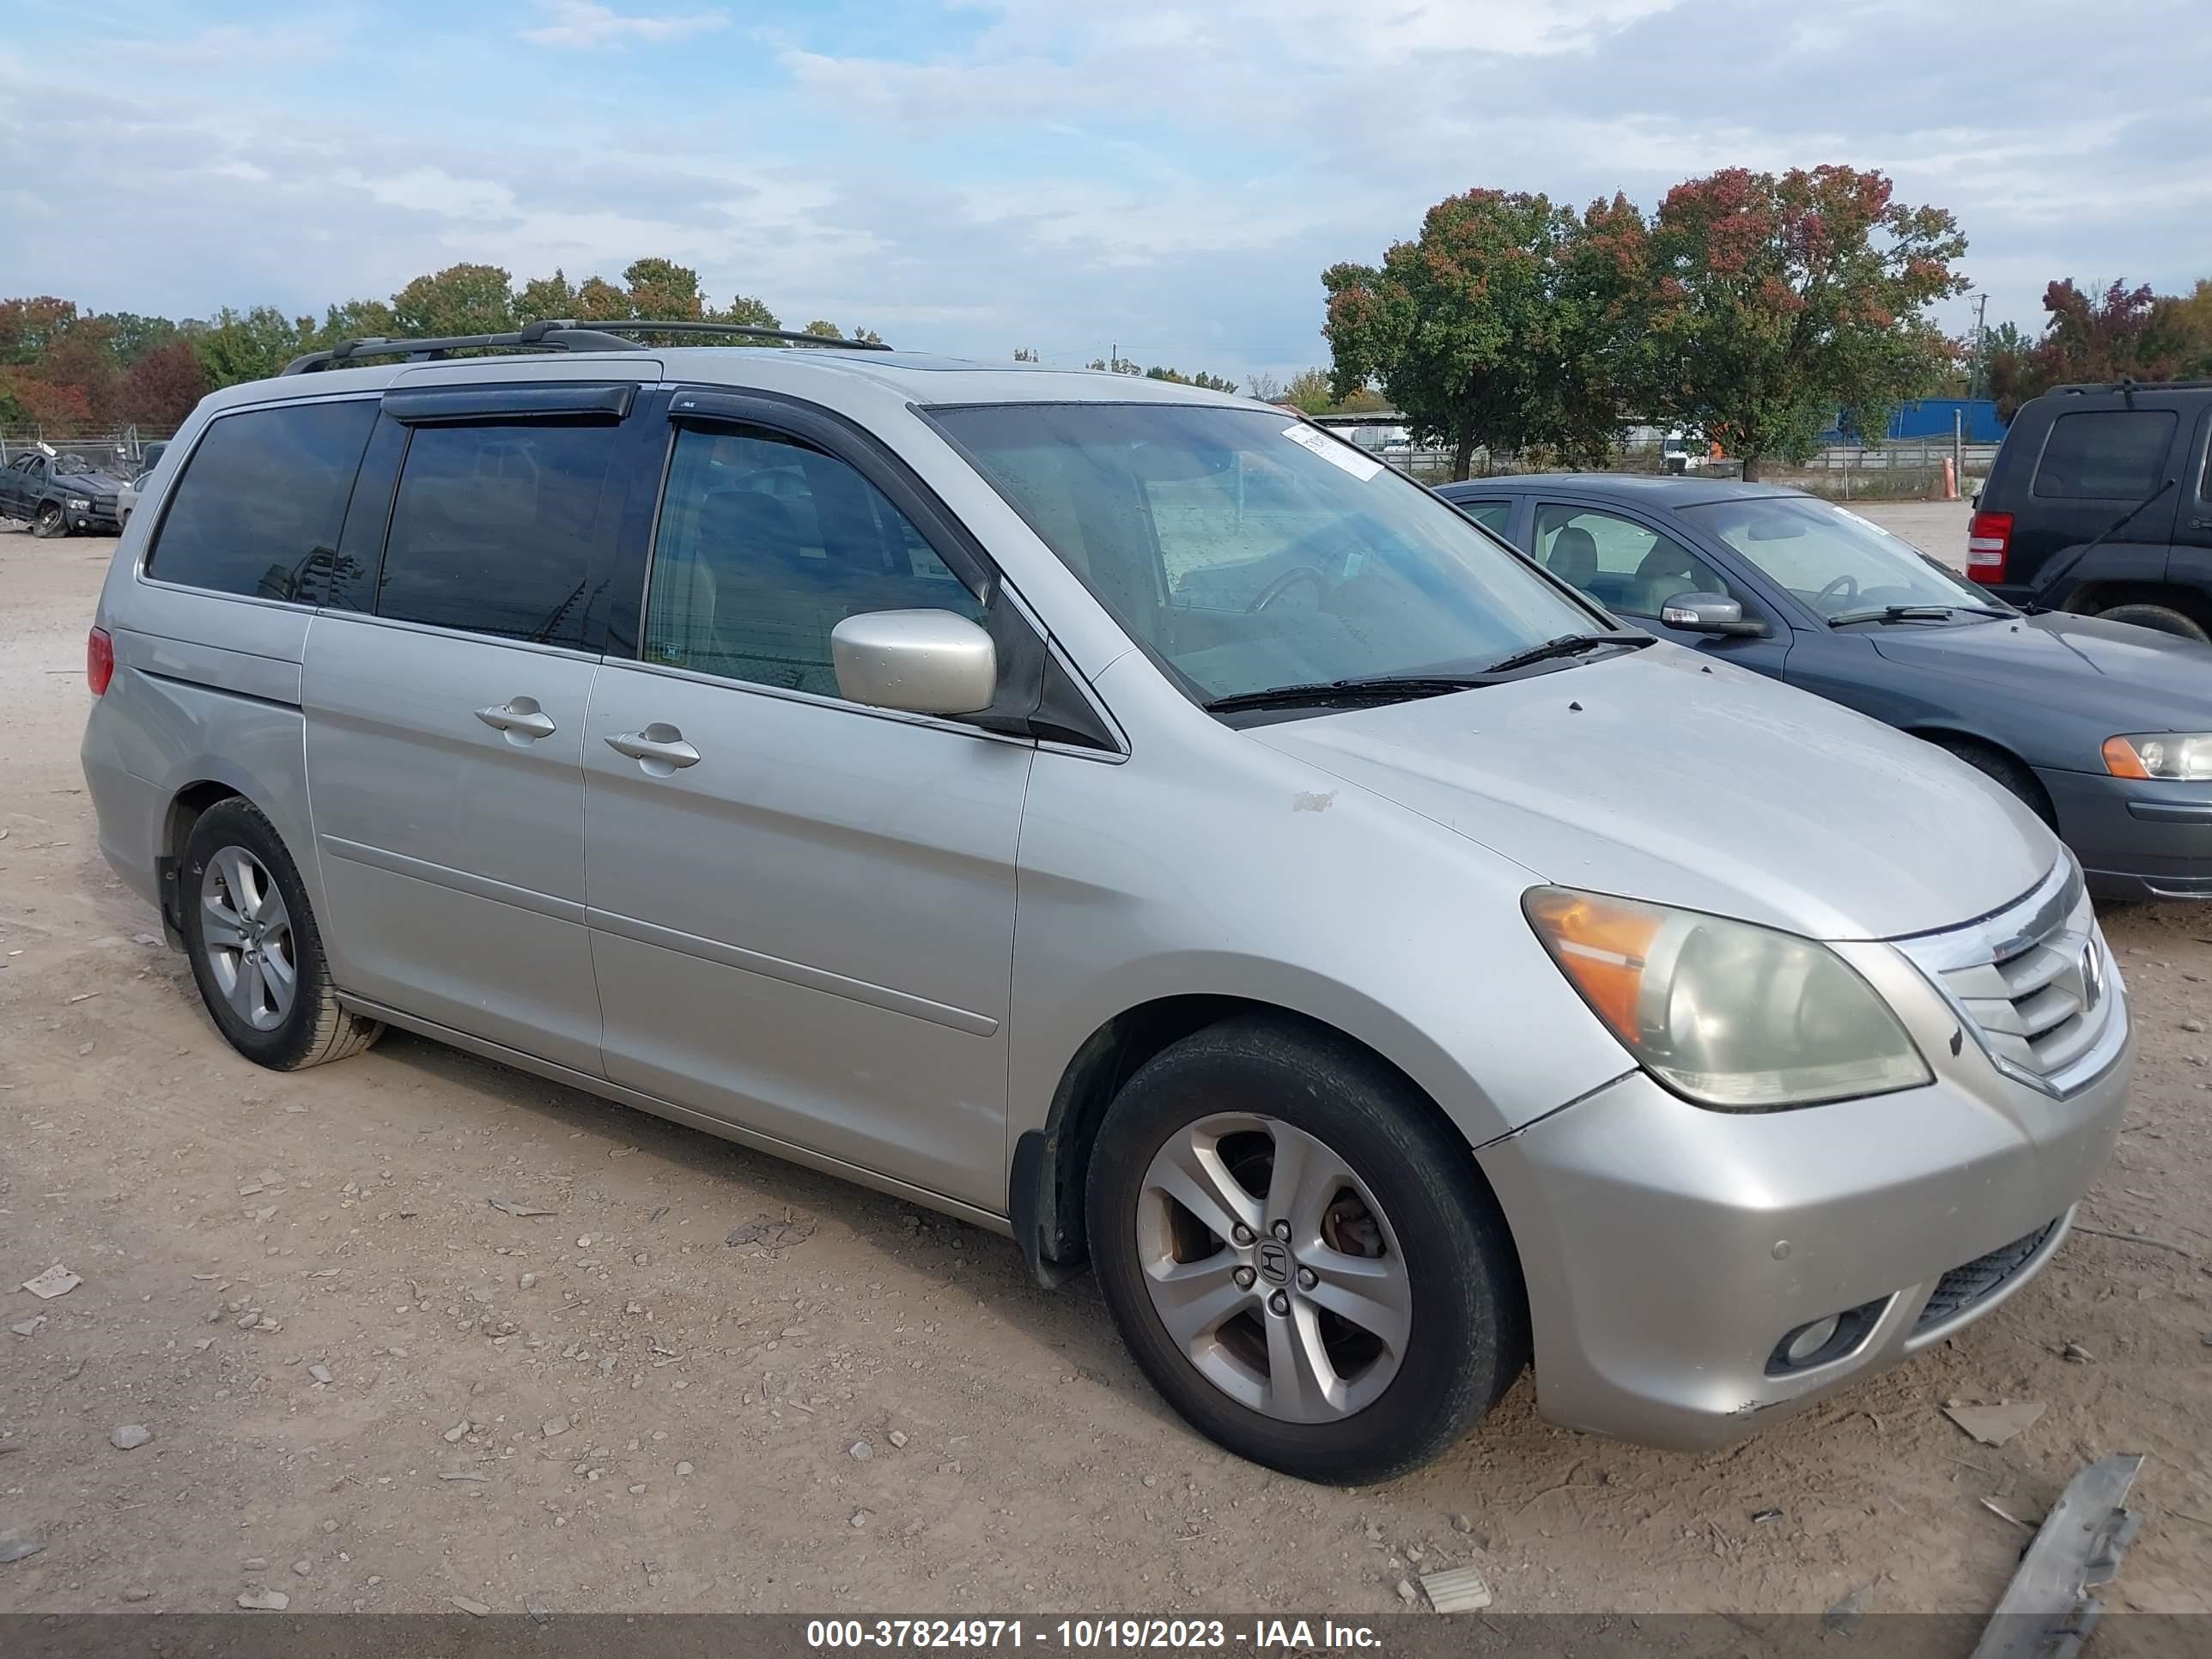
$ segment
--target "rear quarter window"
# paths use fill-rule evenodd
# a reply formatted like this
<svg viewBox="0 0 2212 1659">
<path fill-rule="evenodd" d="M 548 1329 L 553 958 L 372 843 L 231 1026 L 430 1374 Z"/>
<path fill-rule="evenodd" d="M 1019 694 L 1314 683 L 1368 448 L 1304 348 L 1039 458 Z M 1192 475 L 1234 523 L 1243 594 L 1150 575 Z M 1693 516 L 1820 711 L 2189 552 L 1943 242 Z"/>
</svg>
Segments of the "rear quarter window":
<svg viewBox="0 0 2212 1659">
<path fill-rule="evenodd" d="M 195 447 L 173 490 L 146 561 L 145 574 L 155 580 L 239 595 L 298 601 L 333 560 L 353 483 L 379 405 L 372 399 L 242 410 L 215 419 Z"/>
<path fill-rule="evenodd" d="M 2148 495 L 2164 481 L 2164 466 L 2179 421 L 2172 410 L 2078 411 L 2058 416 L 2045 441 L 2032 486 L 2033 495 L 2047 499 L 2135 500 Z"/>
<path fill-rule="evenodd" d="M 399 480 L 377 589 L 375 611 L 380 617 L 574 648 L 584 644 L 594 586 L 605 581 L 623 491 L 617 465 L 623 435 L 615 423 L 529 422 L 417 426 L 410 437 Z"/>
</svg>

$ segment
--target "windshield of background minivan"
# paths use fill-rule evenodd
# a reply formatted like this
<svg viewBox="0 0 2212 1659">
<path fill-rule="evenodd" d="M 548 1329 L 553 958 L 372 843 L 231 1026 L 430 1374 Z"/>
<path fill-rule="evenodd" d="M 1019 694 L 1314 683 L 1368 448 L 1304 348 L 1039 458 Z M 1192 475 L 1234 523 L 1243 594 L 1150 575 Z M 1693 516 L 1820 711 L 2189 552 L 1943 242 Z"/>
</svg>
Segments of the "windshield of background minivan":
<svg viewBox="0 0 2212 1659">
<path fill-rule="evenodd" d="M 1441 501 L 1375 460 L 1279 413 L 1220 407 L 1101 403 L 938 408 L 930 415 L 1148 653 L 1181 677 L 1186 692 L 1205 701 L 1276 687 L 1374 676 L 1467 673 L 1550 640 L 1603 627 Z"/>
<path fill-rule="evenodd" d="M 1698 521 L 1824 618 L 1890 605 L 1991 608 L 1996 603 L 1989 593 L 1937 568 L 1915 547 L 1870 522 L 1826 501 L 1799 495 L 1723 501 L 1679 509 L 1686 518 Z"/>
</svg>

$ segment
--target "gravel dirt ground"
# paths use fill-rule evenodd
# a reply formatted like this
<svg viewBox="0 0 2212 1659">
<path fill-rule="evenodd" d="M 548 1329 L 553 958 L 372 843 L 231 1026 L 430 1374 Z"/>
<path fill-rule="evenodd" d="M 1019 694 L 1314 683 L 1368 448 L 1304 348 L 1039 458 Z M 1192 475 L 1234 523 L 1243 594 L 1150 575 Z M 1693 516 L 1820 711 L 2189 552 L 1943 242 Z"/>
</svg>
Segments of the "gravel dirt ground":
<svg viewBox="0 0 2212 1659">
<path fill-rule="evenodd" d="M 1473 1562 L 1504 1610 L 1818 1610 L 1864 1588 L 1871 1610 L 1986 1611 L 1999 1596 L 2032 1525 L 2083 1462 L 2116 1449 L 2149 1454 L 2135 1504 L 2147 1519 L 2107 1607 L 2212 1611 L 2212 911 L 2118 909 L 2107 917 L 2143 1029 L 2139 1082 L 2118 1161 L 2080 1218 L 2121 1238 L 2077 1234 L 2038 1283 L 1950 1345 L 1726 1451 L 1699 1457 L 1646 1451 L 1547 1427 L 1523 1380 L 1493 1418 L 1433 1468 L 1382 1490 L 1324 1491 L 1231 1460 L 1182 1428 L 1127 1359 L 1086 1279 L 1054 1294 L 1032 1287 L 1005 1241 L 702 1135 L 395 1032 L 368 1055 L 291 1077 L 255 1069 L 222 1043 L 153 916 L 104 866 L 77 764 L 84 632 L 113 542 L 0 537 L 0 1529 L 28 1528 L 44 1550 L 0 1567 L 0 1610 L 228 1610 L 242 1593 L 283 1591 L 295 1610 L 450 1611 L 458 1597 L 500 1611 L 1385 1612 L 1403 1578 Z M 1970 1440 L 1939 1409 L 1950 1400 L 2039 1401 L 2041 1418 L 2001 1448 Z M 1965 510 L 1912 508 L 1901 529 L 1951 556 Z M 83 1282 L 46 1302 L 15 1287 L 58 1261 Z"/>
</svg>

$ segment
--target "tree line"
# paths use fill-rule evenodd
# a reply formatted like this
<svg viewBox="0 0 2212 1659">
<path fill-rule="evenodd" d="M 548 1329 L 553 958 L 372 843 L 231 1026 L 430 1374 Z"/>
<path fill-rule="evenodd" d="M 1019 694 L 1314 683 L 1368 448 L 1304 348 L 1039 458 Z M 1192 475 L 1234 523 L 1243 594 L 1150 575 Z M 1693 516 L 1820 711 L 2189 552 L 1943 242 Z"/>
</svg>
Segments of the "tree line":
<svg viewBox="0 0 2212 1659">
<path fill-rule="evenodd" d="M 1975 379 L 2008 422 L 2021 404 L 2056 385 L 2129 380 L 2142 382 L 2212 376 L 2212 279 L 2199 280 L 2188 295 L 2159 295 L 2147 284 L 2131 288 L 2116 280 L 2101 290 L 2086 291 L 2069 279 L 2050 283 L 2041 303 L 2047 319 L 2040 338 L 2031 338 L 2013 324 L 1992 331 L 1981 346 Z"/>
<path fill-rule="evenodd" d="M 1895 202 L 1890 180 L 1877 172 L 1829 166 L 1777 174 L 1731 167 L 1675 185 L 1648 216 L 1620 193 L 1577 212 L 1541 195 L 1476 188 L 1431 208 L 1415 240 L 1393 244 L 1378 264 L 1339 263 L 1322 272 L 1334 392 L 1374 384 L 1424 439 L 1454 449 L 1456 477 L 1467 476 L 1474 450 L 1545 450 L 1566 464 L 1601 462 L 1632 421 L 1682 426 L 1721 442 L 1753 478 L 1767 460 L 1802 459 L 1838 414 L 1861 431 L 1882 432 L 1895 405 L 1930 393 L 1955 363 L 1957 349 L 1927 313 L 1929 306 L 1969 286 L 1954 267 L 1967 246 L 1949 212 Z"/>
<path fill-rule="evenodd" d="M 561 270 L 515 287 L 507 270 L 485 264 L 462 264 L 417 277 L 386 300 L 356 300 L 329 306 L 320 321 L 266 306 L 222 310 L 208 320 L 91 312 L 53 295 L 0 300 L 0 426 L 34 424 L 57 429 L 103 429 L 123 422 L 173 428 L 209 391 L 278 373 L 294 357 L 349 339 L 373 336 L 429 337 L 509 331 L 531 322 L 569 318 L 586 324 L 653 320 L 718 321 L 772 329 L 782 326 L 763 301 L 739 294 L 719 308 L 702 294 L 696 270 L 649 257 L 629 264 L 618 284 L 595 275 L 573 284 Z M 866 327 L 847 331 L 818 319 L 800 331 L 879 343 L 879 337 Z"/>
</svg>

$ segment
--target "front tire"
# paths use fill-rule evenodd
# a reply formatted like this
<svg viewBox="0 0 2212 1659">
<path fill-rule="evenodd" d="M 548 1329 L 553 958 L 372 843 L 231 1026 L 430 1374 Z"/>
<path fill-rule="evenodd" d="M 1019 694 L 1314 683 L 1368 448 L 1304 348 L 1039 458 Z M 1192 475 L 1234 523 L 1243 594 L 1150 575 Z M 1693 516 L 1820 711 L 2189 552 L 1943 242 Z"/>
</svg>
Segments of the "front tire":
<svg viewBox="0 0 2212 1659">
<path fill-rule="evenodd" d="M 216 802 L 198 817 L 186 839 L 179 874 L 181 922 L 189 962 L 209 1012 L 230 1044 L 248 1060 L 278 1071 L 302 1069 L 361 1052 L 374 1042 L 383 1026 L 343 1010 L 331 985 L 318 926 L 295 864 L 277 832 L 260 811 L 240 797 Z"/>
<path fill-rule="evenodd" d="M 1525 1295 L 1511 1239 L 1462 1139 L 1386 1065 L 1340 1036 L 1285 1019 L 1254 1016 L 1212 1026 L 1162 1051 L 1130 1078 L 1107 1112 L 1090 1164 L 1085 1208 L 1091 1256 L 1109 1308 L 1136 1360 L 1164 1396 L 1194 1427 L 1240 1455 L 1303 1479 L 1360 1485 L 1407 1473 L 1444 1451 L 1494 1404 L 1525 1366 L 1529 1350 Z"/>
<path fill-rule="evenodd" d="M 32 532 L 35 538 L 44 539 L 59 538 L 68 533 L 67 521 L 62 507 L 57 502 L 47 502 L 36 508 L 32 525 Z"/>
</svg>

